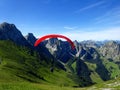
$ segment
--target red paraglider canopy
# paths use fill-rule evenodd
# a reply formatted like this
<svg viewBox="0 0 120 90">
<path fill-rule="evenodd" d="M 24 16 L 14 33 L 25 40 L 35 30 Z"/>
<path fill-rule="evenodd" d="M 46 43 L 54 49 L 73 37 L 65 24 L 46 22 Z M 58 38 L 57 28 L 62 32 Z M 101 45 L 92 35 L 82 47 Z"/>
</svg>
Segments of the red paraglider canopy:
<svg viewBox="0 0 120 90">
<path fill-rule="evenodd" d="M 65 36 L 56 34 L 49 34 L 51 35 L 46 35 L 40 38 L 36 41 L 34 45 L 35 47 L 39 45 L 37 44 L 39 44 L 44 40 L 48 38 L 58 38 L 56 37 L 66 39 L 71 45 L 72 49 L 75 49 L 75 45 L 74 44 L 70 39 Z"/>
</svg>

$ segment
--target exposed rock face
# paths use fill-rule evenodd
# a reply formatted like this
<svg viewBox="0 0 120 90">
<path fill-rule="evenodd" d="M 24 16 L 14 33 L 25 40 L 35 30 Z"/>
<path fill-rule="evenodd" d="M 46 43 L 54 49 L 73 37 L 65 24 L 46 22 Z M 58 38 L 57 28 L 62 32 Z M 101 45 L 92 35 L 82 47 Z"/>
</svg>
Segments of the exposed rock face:
<svg viewBox="0 0 120 90">
<path fill-rule="evenodd" d="M 97 41 L 95 45 L 95 41 L 93 45 L 90 43 L 89 45 L 89 42 L 81 42 L 77 44 L 75 44 L 76 48 L 76 52 L 79 52 L 79 55 L 77 56 L 80 56 L 82 60 L 88 60 L 86 59 L 90 60 L 91 58 L 93 60 L 100 59 L 98 58 L 102 56 L 108 59 L 116 61 L 120 61 L 120 45 L 119 41 L 101 41 L 101 43 Z"/>
<path fill-rule="evenodd" d="M 76 45 L 76 42 L 73 43 L 75 43 L 76 51 L 75 55 L 78 57 L 80 57 L 80 59 L 85 60 L 94 60 L 99 58 L 99 54 L 97 52 L 95 48 L 97 47 L 94 48 L 94 45 L 92 46 L 93 45 L 89 46 L 85 46 L 89 43 L 86 44 L 84 41 L 84 45 L 82 42 L 78 43 L 78 41 Z"/>
<path fill-rule="evenodd" d="M 55 58 L 64 62 L 68 62 L 66 61 L 69 60 L 72 56 L 70 54 L 70 46 L 68 42 L 62 41 L 57 39 L 57 38 L 54 38 L 47 40 L 45 44 L 46 48 L 48 48 L 49 51 Z"/>
<path fill-rule="evenodd" d="M 46 47 L 46 49 L 47 47 L 49 51 L 55 58 L 64 62 L 66 62 L 70 59 L 75 57 L 73 56 L 80 58 L 78 59 L 87 60 L 94 59 L 94 60 L 98 58 L 99 56 L 99 55 L 96 50 L 97 49 L 95 49 L 92 47 L 88 47 L 76 41 L 74 41 L 75 47 L 77 49 L 73 50 L 72 51 L 70 44 L 68 42 L 59 40 L 57 38 L 53 38 L 48 40 L 44 43 Z"/>
<path fill-rule="evenodd" d="M 0 25 L 0 40 L 10 40 L 20 45 L 29 46 L 29 44 L 26 40 L 21 33 L 16 27 L 14 24 L 10 24 L 5 22 L 1 24 Z"/>
<path fill-rule="evenodd" d="M 87 47 L 89 47 L 98 48 L 104 44 L 104 42 L 100 41 L 87 40 L 85 41 L 80 42 L 81 44 Z"/>
<path fill-rule="evenodd" d="M 103 46 L 98 50 L 100 50 L 100 54 L 108 59 L 111 59 L 115 61 L 120 61 L 120 44 L 114 41 L 109 41 L 111 42 L 108 42 Z"/>
</svg>

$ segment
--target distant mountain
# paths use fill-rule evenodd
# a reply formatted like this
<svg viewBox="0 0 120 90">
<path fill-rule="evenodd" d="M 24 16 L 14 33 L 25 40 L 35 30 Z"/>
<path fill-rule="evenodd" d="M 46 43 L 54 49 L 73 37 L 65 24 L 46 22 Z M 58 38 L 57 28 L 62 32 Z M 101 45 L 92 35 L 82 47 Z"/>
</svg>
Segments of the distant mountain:
<svg viewBox="0 0 120 90">
<path fill-rule="evenodd" d="M 100 54 L 104 57 L 105 57 L 110 60 L 116 61 L 120 61 L 120 44 L 118 42 L 114 41 L 110 41 L 106 43 L 105 42 L 105 46 L 104 44 L 103 46 L 99 48 L 100 52 Z"/>
<path fill-rule="evenodd" d="M 85 47 L 90 47 L 97 48 L 103 45 L 105 43 L 101 41 L 99 41 L 87 40 L 86 41 L 82 41 L 80 42 L 81 44 L 87 46 Z"/>
</svg>

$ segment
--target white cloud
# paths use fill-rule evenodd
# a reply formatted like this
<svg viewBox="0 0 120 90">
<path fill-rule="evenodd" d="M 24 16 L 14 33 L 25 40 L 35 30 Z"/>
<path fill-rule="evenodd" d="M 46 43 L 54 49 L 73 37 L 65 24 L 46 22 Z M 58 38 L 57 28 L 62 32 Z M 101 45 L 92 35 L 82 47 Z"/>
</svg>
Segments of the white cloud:
<svg viewBox="0 0 120 90">
<path fill-rule="evenodd" d="M 113 28 L 99 31 L 98 31 L 84 32 L 86 31 L 83 32 L 79 30 L 80 31 L 75 31 L 63 33 L 62 35 L 64 35 L 68 37 L 72 40 L 76 40 L 80 41 L 85 40 L 120 40 L 120 27 L 116 28 Z"/>
<path fill-rule="evenodd" d="M 94 3 L 85 7 L 82 8 L 76 11 L 76 13 L 77 13 L 90 9 L 98 6 L 106 2 L 102 1 L 99 1 L 101 2 Z"/>
<path fill-rule="evenodd" d="M 66 29 L 73 30 L 77 28 L 78 27 L 71 27 L 65 26 L 64 29 Z"/>
</svg>

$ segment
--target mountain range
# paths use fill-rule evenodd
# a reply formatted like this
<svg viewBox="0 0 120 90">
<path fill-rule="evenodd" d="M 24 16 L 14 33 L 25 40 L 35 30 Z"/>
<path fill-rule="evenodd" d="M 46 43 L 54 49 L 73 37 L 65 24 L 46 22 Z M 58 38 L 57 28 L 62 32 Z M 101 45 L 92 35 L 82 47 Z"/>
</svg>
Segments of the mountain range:
<svg viewBox="0 0 120 90">
<path fill-rule="evenodd" d="M 113 41 L 114 40 L 98 41 L 94 41 L 90 40 L 84 41 L 79 42 L 75 40 L 74 42 L 75 48 L 76 49 L 72 50 L 70 44 L 66 41 L 59 40 L 58 38 L 53 38 L 46 40 L 41 43 L 40 43 L 38 47 L 34 47 L 34 44 L 37 39 L 32 33 L 28 33 L 28 35 L 24 36 L 22 34 L 18 28 L 13 24 L 10 24 L 6 22 L 5 22 L 1 24 L 0 25 L 0 68 L 1 72 L 3 72 L 3 75 L 7 73 L 7 74 L 12 75 L 18 79 L 22 80 L 23 81 L 25 80 L 30 82 L 34 82 L 41 83 L 41 82 L 61 85 L 65 86 L 82 87 L 94 85 L 94 84 L 99 83 L 120 77 L 120 42 L 119 40 Z M 8 78 L 9 77 L 2 78 L 2 73 L 0 75 L 0 82 L 5 81 L 3 80 Z M 61 82 L 57 82 L 58 79 Z M 9 78 L 11 78 L 10 75 Z"/>
</svg>

